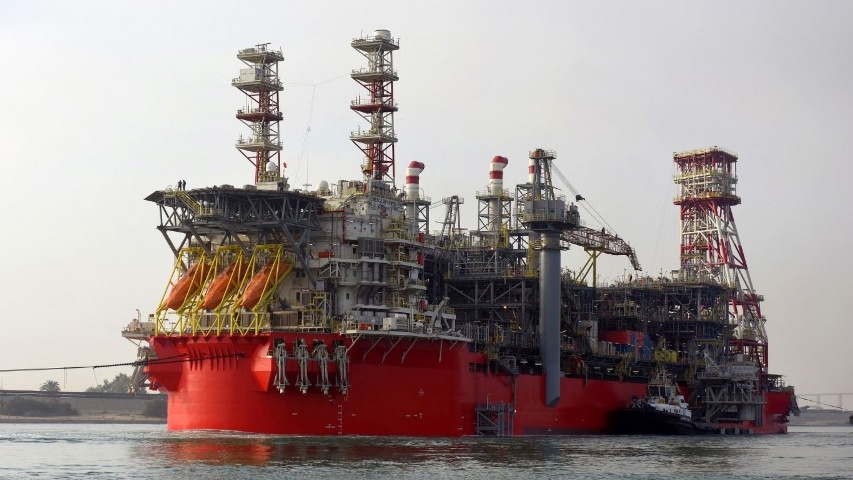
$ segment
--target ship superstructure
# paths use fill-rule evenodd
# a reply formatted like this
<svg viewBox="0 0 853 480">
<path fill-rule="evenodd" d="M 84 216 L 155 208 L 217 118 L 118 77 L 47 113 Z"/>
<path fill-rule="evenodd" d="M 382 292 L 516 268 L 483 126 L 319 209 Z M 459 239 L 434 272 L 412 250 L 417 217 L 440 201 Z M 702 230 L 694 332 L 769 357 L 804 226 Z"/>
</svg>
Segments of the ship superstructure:
<svg viewBox="0 0 853 480">
<path fill-rule="evenodd" d="M 734 310 L 750 298 L 738 285 L 701 275 L 695 259 L 703 240 L 683 229 L 682 274 L 666 278 L 632 277 L 611 285 L 596 285 L 596 259 L 602 254 L 624 255 L 639 269 L 634 250 L 613 232 L 584 225 L 578 208 L 583 196 L 566 199 L 553 184 L 555 178 L 567 181 L 556 165 L 557 153 L 540 147 L 529 151 L 526 182 L 509 190 L 503 180 L 511 160 L 497 155 L 483 168 L 489 184 L 476 194 L 478 226 L 473 230 L 462 229 L 459 214 L 462 196 L 443 198 L 446 211 L 440 230 L 430 231 L 431 202 L 419 185 L 427 164 L 411 160 L 401 190 L 395 184 L 394 82 L 393 54 L 400 46 L 387 30 L 378 30 L 350 44 L 368 63 L 350 74 L 363 92 L 350 106 L 366 122 L 349 136 L 362 154 L 360 179 L 319 182 L 314 190 L 292 190 L 279 157 L 278 64 L 284 56 L 263 44 L 237 52 L 246 66 L 232 84 L 246 95 L 246 105 L 236 116 L 252 130 L 235 145 L 256 169 L 254 185 L 160 190 L 145 198 L 159 206 L 161 231 L 176 259 L 161 302 L 146 324 L 136 322 L 124 335 L 149 342 L 139 351 L 145 365 L 134 377 L 168 393 L 170 429 L 220 429 L 293 434 L 432 435 L 601 433 L 607 430 L 609 415 L 644 394 L 651 373 L 662 366 L 675 375 L 701 421 L 722 430 L 767 433 L 783 432 L 793 393 L 766 374 L 766 357 L 744 356 L 748 336 L 733 334 Z M 589 262 L 576 271 L 560 269 L 560 252 L 574 245 L 589 253 Z M 734 396 L 748 383 L 754 394 L 748 402 Z M 682 195 L 682 216 L 697 202 Z"/>
</svg>

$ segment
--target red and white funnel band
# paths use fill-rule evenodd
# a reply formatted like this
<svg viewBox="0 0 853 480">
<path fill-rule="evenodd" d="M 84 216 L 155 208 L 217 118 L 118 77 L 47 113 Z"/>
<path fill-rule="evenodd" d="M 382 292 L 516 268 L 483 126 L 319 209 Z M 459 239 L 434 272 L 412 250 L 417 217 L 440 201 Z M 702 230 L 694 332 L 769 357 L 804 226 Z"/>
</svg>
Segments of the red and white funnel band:
<svg viewBox="0 0 853 480">
<path fill-rule="evenodd" d="M 405 194 L 407 199 L 414 200 L 419 198 L 419 179 L 420 173 L 424 170 L 425 166 L 422 162 L 412 161 L 408 166 L 407 170 Z M 413 215 L 413 211 L 408 214 Z"/>
<path fill-rule="evenodd" d="M 529 161 L 528 174 L 528 183 L 532 184 L 536 182 L 536 171 L 535 160 L 531 158 Z"/>
<path fill-rule="evenodd" d="M 490 179 L 503 179 L 503 169 L 508 165 L 508 158 L 500 156 L 495 156 L 492 160 L 490 168 Z"/>
<path fill-rule="evenodd" d="M 420 173 L 424 170 L 425 166 L 422 162 L 412 161 L 409 165 L 407 169 L 406 184 L 419 184 L 419 177 Z"/>
</svg>

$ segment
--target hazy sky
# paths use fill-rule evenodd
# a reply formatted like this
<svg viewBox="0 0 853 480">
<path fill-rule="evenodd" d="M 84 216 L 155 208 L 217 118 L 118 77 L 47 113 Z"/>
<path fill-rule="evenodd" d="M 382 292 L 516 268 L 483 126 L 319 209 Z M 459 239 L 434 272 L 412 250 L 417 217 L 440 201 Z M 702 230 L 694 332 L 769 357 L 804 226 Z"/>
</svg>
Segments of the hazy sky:
<svg viewBox="0 0 853 480">
<path fill-rule="evenodd" d="M 134 361 L 136 348 L 119 334 L 139 308 L 145 317 L 157 307 L 172 268 L 171 252 L 157 230 L 158 209 L 142 198 L 186 178 L 188 188 L 227 183 L 239 186 L 253 181 L 253 167 L 233 148 L 236 137 L 249 131 L 233 116 L 245 101 L 229 83 L 243 65 L 235 57 L 237 49 L 268 42 L 284 51 L 281 136 L 292 185 L 359 178 L 360 153 L 347 137 L 362 121 L 347 105 L 361 90 L 347 75 L 366 62 L 349 44 L 352 38 L 379 28 L 389 29 L 402 46 L 393 58 L 401 80 L 395 85 L 398 186 L 411 159 L 426 163 L 420 186 L 435 200 L 454 194 L 464 197 L 463 216 L 468 228 L 476 228 L 476 192 L 487 185 L 490 158 L 507 156 L 506 187 L 525 181 L 528 150 L 556 149 L 558 168 L 636 251 L 648 275 L 678 268 L 678 211 L 674 204 L 672 152 L 715 145 L 738 152 L 739 196 L 735 216 L 755 287 L 765 298 L 771 367 L 802 393 L 853 392 L 853 323 L 845 299 L 852 282 L 850 160 L 846 157 L 853 128 L 853 29 L 853 3 L 840 1 L 590 2 L 550 1 L 415 2 L 5 1 L 0 3 L 0 199 L 3 209 L 0 273 L 0 369 L 105 364 Z M 83 389 L 126 369 L 0 374 L 4 389 L 35 389 L 46 379 L 57 379 L 66 390 Z M 602 259 L 602 278 L 613 279 L 631 267 L 623 257 Z M 569 269 L 581 266 L 585 255 L 576 248 L 562 257 Z"/>
</svg>

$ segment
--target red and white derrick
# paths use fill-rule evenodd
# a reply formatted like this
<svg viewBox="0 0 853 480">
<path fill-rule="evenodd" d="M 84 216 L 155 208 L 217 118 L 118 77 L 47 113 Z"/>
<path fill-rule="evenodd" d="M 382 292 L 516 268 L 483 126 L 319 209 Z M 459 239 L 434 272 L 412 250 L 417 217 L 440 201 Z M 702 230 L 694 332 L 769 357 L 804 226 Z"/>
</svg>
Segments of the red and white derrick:
<svg viewBox="0 0 853 480">
<path fill-rule="evenodd" d="M 758 362 L 766 369 L 768 364 L 766 331 L 764 325 L 765 319 L 761 313 L 760 304 L 762 297 L 756 293 L 752 283 L 732 212 L 732 207 L 742 202 L 736 193 L 737 174 L 736 169 L 737 155 L 722 148 L 712 147 L 675 153 L 673 157 L 677 170 L 674 180 L 679 187 L 679 192 L 673 203 L 680 206 L 681 235 L 680 258 L 680 273 L 682 282 L 715 282 L 733 289 L 729 312 L 730 321 L 735 328 L 734 337 L 729 344 L 733 353 L 744 354 Z"/>
</svg>

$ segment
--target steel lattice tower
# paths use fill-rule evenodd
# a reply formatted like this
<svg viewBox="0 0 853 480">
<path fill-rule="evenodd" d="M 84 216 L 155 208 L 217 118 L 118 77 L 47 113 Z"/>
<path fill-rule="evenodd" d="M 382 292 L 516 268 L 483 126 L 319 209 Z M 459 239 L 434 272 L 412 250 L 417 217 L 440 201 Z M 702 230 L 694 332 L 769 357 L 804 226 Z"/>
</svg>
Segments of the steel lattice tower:
<svg viewBox="0 0 853 480">
<path fill-rule="evenodd" d="M 279 110 L 279 92 L 283 89 L 278 74 L 278 62 L 283 61 L 284 57 L 280 51 L 269 50 L 266 44 L 259 44 L 252 48 L 247 48 L 239 51 L 237 57 L 249 68 L 241 68 L 239 77 L 232 80 L 232 85 L 237 88 L 246 95 L 246 106 L 238 111 L 236 117 L 251 129 L 251 135 L 247 137 L 240 136 L 236 144 L 237 149 L 255 166 L 255 182 L 278 182 L 281 178 L 281 166 L 279 156 L 282 147 L 279 135 L 279 123 L 282 119 L 282 114 Z"/>
<path fill-rule="evenodd" d="M 712 147 L 676 153 L 673 157 L 677 170 L 674 180 L 679 187 L 679 193 L 674 202 L 680 206 L 681 235 L 680 258 L 680 270 L 681 280 L 689 282 L 716 282 L 733 289 L 729 311 L 731 324 L 735 327 L 734 336 L 730 344 L 734 353 L 746 354 L 767 368 L 767 338 L 760 306 L 762 298 L 754 290 L 732 212 L 732 206 L 740 204 L 741 200 L 736 193 L 736 164 L 738 157 L 733 153 L 717 147 Z"/>
<path fill-rule="evenodd" d="M 362 38 L 357 38 L 352 41 L 352 47 L 364 56 L 368 62 L 368 67 L 352 71 L 351 77 L 367 91 L 367 95 L 353 100 L 350 107 L 369 123 L 369 129 L 352 132 L 350 138 L 366 156 L 362 169 L 366 181 L 371 188 L 378 185 L 393 186 L 395 177 L 394 146 L 397 140 L 394 129 L 394 113 L 397 109 L 393 94 L 393 86 L 398 77 L 393 68 L 393 51 L 400 49 L 398 41 L 392 38 L 389 30 L 375 30 L 372 35 Z"/>
</svg>

